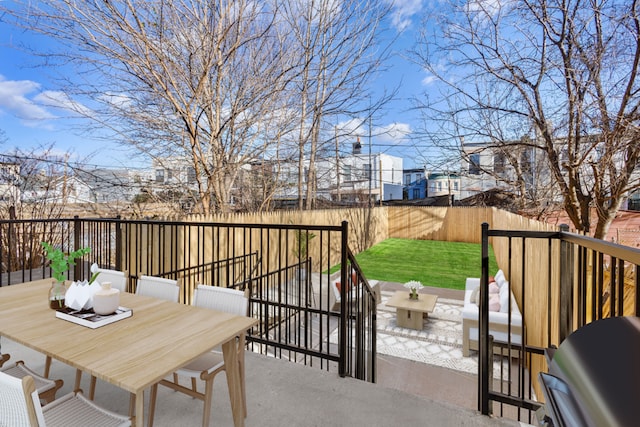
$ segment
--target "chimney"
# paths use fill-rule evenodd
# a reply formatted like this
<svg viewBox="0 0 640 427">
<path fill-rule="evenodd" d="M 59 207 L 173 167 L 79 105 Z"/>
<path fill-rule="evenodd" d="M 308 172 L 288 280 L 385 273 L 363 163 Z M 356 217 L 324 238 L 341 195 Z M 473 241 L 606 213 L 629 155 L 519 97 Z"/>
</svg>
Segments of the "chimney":
<svg viewBox="0 0 640 427">
<path fill-rule="evenodd" d="M 357 142 L 353 144 L 353 149 L 352 154 L 357 155 L 361 154 L 361 148 L 362 148 L 359 137 L 357 137 Z"/>
</svg>

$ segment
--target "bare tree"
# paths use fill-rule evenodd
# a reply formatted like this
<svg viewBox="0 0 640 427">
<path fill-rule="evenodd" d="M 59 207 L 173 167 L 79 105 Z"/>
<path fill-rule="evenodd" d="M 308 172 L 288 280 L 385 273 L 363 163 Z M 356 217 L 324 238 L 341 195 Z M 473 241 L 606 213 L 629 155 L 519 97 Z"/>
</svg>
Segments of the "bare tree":
<svg viewBox="0 0 640 427">
<path fill-rule="evenodd" d="M 438 25 L 426 26 L 413 57 L 437 78 L 442 97 L 437 99 L 422 97 L 420 105 L 432 120 L 431 132 L 442 145 L 457 146 L 462 139 L 487 142 L 491 148 L 513 153 L 514 147 L 529 148 L 544 160 L 547 174 L 560 193 L 564 208 L 576 228 L 589 233 L 592 228 L 591 210 L 595 208 L 596 216 L 594 236 L 602 239 L 627 193 L 639 186 L 637 168 L 640 151 L 638 132 L 640 103 L 638 73 L 640 58 L 640 23 L 638 1 L 546 0 L 518 0 L 510 2 L 494 2 L 475 0 L 461 4 L 447 3 L 439 10 Z"/>
<path fill-rule="evenodd" d="M 62 0 L 46 2 L 28 2 L 22 7 L 1 6 L 7 14 L 16 18 L 14 23 L 56 39 L 64 48 L 51 52 L 40 52 L 50 64 L 57 60 L 76 65 L 78 76 L 64 86 L 65 92 L 74 98 L 77 112 L 97 120 L 100 126 L 110 127 L 123 144 L 133 146 L 150 157 L 183 156 L 191 162 L 200 207 L 202 212 L 227 211 L 230 207 L 230 195 L 240 167 L 261 155 L 265 145 L 266 112 L 279 110 L 278 95 L 285 85 L 290 67 L 274 24 L 278 11 L 277 2 L 256 2 L 245 0 L 207 2 L 194 0 L 76 2 Z"/>
<path fill-rule="evenodd" d="M 69 190 L 71 171 L 67 166 L 67 155 L 53 155 L 53 145 L 26 150 L 17 149 L 0 155 L 0 217 L 6 220 L 22 220 L 26 219 L 55 220 L 63 217 L 67 205 L 66 194 Z M 15 223 L 7 221 L 1 226 L 0 237 L 0 250 L 11 253 L 8 263 L 0 266 L 2 272 L 13 271 L 40 266 L 42 262 L 42 250 L 38 242 L 48 240 L 63 225 L 56 221 L 51 222 Z"/>
<path fill-rule="evenodd" d="M 282 15 L 291 33 L 290 49 L 300 58 L 297 76 L 292 85 L 292 107 L 299 111 L 296 144 L 298 167 L 298 208 L 314 208 L 317 186 L 317 171 L 316 162 L 325 144 L 332 144 L 334 140 L 334 127 L 338 117 L 352 117 L 370 113 L 389 100 L 390 95 L 384 94 L 373 100 L 370 88 L 377 72 L 381 70 L 388 51 L 381 41 L 381 22 L 388 13 L 389 5 L 384 3 L 358 0 L 288 0 L 283 2 Z"/>
</svg>

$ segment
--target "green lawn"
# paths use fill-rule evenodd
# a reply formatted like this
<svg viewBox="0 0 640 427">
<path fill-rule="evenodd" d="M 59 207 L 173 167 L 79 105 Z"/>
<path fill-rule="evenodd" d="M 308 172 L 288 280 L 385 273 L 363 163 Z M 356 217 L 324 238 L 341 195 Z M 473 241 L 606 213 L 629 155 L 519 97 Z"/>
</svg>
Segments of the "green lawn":
<svg viewBox="0 0 640 427">
<path fill-rule="evenodd" d="M 468 243 L 390 238 L 357 255 L 356 259 L 367 278 L 402 283 L 412 280 L 418 280 L 424 285 L 455 289 L 464 289 L 466 277 L 479 277 L 481 273 L 481 245 Z M 492 250 L 490 250 L 490 271 L 493 275 L 498 269 L 496 261 Z"/>
</svg>

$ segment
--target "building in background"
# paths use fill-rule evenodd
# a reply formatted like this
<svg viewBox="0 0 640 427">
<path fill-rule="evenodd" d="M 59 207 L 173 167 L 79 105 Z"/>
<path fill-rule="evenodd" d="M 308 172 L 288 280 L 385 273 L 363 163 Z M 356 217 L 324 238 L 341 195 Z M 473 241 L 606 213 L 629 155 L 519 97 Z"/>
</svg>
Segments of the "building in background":
<svg viewBox="0 0 640 427">
<path fill-rule="evenodd" d="M 451 172 L 446 171 L 444 172 L 432 172 L 427 175 L 427 197 L 438 198 L 447 197 L 451 205 L 457 200 L 461 199 L 461 179 L 459 175 Z"/>
<path fill-rule="evenodd" d="M 359 144 L 354 144 L 352 153 L 346 156 L 324 157 L 316 161 L 316 197 L 319 202 L 324 201 L 339 204 L 354 204 L 377 203 L 390 200 L 402 200 L 403 194 L 402 176 L 403 172 L 403 159 L 383 153 L 362 154 Z M 298 199 L 298 176 L 299 170 L 297 161 L 281 162 L 273 164 L 273 172 L 278 178 L 274 198 L 280 206 L 296 205 Z M 306 194 L 309 176 L 309 163 L 307 160 L 304 167 L 303 187 L 303 198 Z"/>
<path fill-rule="evenodd" d="M 403 172 L 403 178 L 405 198 L 408 200 L 418 200 L 427 198 L 427 182 L 424 169 L 420 168 L 415 168 L 413 169 L 405 169 Z"/>
</svg>

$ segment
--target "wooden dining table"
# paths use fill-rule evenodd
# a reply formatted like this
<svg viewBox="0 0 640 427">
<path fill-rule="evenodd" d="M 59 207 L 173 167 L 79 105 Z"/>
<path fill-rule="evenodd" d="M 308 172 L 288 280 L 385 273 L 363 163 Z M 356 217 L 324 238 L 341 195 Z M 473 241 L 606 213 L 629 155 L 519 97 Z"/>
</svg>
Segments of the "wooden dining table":
<svg viewBox="0 0 640 427">
<path fill-rule="evenodd" d="M 239 367 L 236 336 L 240 336 L 257 323 L 255 319 L 128 293 L 122 293 L 120 304 L 133 310 L 133 316 L 95 329 L 88 328 L 56 317 L 54 311 L 48 307 L 48 292 L 53 279 L 45 279 L 14 285 L 0 287 L 0 336 L 3 336 L 123 389 L 135 395 L 135 426 L 144 426 L 144 391 L 165 377 L 218 345 L 222 346 L 233 417 L 235 426 L 244 426 L 244 386 Z"/>
</svg>

